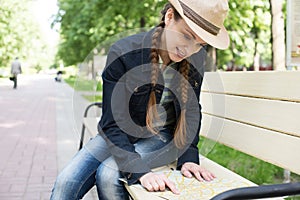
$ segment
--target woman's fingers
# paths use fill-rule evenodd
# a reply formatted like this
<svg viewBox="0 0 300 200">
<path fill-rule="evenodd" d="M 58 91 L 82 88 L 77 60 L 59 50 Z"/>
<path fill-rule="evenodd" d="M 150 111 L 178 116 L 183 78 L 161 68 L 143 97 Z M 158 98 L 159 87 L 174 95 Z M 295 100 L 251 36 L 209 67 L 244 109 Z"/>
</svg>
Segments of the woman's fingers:
<svg viewBox="0 0 300 200">
<path fill-rule="evenodd" d="M 151 183 L 152 187 L 154 191 L 164 191 L 165 189 L 165 183 L 157 177 L 154 177 L 156 178 L 152 180 Z"/>
<path fill-rule="evenodd" d="M 147 190 L 151 192 L 154 191 L 151 183 L 150 183 L 143 185 Z"/>
<path fill-rule="evenodd" d="M 164 181 L 166 185 L 171 191 L 172 192 L 175 194 L 180 194 L 180 193 L 175 184 L 173 183 L 175 182 L 170 181 L 165 175 L 164 177 Z"/>
<path fill-rule="evenodd" d="M 140 178 L 140 181 L 143 186 L 149 191 L 164 191 L 168 186 L 169 190 L 175 194 L 179 194 L 180 193 L 175 184 L 171 181 L 163 174 L 156 174 L 152 172 L 149 172 Z M 215 175 L 207 170 L 194 163 L 188 162 L 183 165 L 181 169 L 181 173 L 186 177 L 192 178 L 194 176 L 197 180 L 202 181 L 204 180 L 209 181 L 213 180 L 215 177 Z"/>
<path fill-rule="evenodd" d="M 143 186 L 149 191 L 163 191 L 166 189 L 166 185 L 174 194 L 179 194 L 179 192 L 174 183 L 167 178 L 164 174 L 156 174 L 151 172 L 147 174 L 146 174 L 140 178 L 140 181 Z"/>
<path fill-rule="evenodd" d="M 207 180 L 205 181 L 210 181 L 214 179 L 215 177 L 215 175 L 207 170 L 203 168 L 199 165 L 194 163 L 185 163 L 182 167 L 181 171 L 183 175 L 190 178 L 194 175 L 196 179 L 198 179 L 200 181 Z"/>
<path fill-rule="evenodd" d="M 215 178 L 214 174 L 213 174 L 210 172 L 205 170 L 201 172 L 201 176 L 205 179 L 203 180 L 209 181 L 213 180 Z"/>
<path fill-rule="evenodd" d="M 206 181 L 207 179 L 205 179 L 205 177 L 202 178 L 202 176 L 201 173 L 198 171 L 193 172 L 194 173 L 194 175 L 196 177 L 196 179 L 198 179 L 199 181 L 203 181 L 205 179 Z M 204 179 L 203 178 L 204 178 Z"/>
<path fill-rule="evenodd" d="M 193 175 L 192 174 L 188 169 L 182 169 L 181 172 L 185 177 L 192 178 Z"/>
</svg>

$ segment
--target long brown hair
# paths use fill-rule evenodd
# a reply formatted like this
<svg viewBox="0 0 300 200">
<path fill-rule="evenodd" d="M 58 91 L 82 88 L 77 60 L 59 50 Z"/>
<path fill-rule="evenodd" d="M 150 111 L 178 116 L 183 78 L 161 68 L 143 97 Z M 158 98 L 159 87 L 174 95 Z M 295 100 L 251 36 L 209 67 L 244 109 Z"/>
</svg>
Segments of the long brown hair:
<svg viewBox="0 0 300 200">
<path fill-rule="evenodd" d="M 178 13 L 170 3 L 167 3 L 164 8 L 161 12 L 162 16 L 161 22 L 157 25 L 155 30 L 152 36 L 152 44 L 150 56 L 152 65 L 151 77 L 152 91 L 151 91 L 147 109 L 146 123 L 147 127 L 152 133 L 157 134 L 158 132 L 153 126 L 153 121 L 159 119 L 156 107 L 155 86 L 157 83 L 159 68 L 159 49 L 161 41 L 161 36 L 163 32 L 163 28 L 166 26 L 164 22 L 166 13 L 169 8 L 173 8 L 174 12 L 174 17 L 176 21 L 182 18 L 180 16 Z M 183 148 L 186 143 L 186 119 L 185 115 L 186 111 L 186 107 L 185 105 L 187 101 L 188 97 L 188 89 L 187 91 L 188 85 L 188 76 L 190 65 L 185 59 L 180 62 L 180 66 L 179 71 L 182 74 L 180 84 L 182 105 L 180 116 L 177 122 L 174 137 L 174 141 L 175 145 L 179 148 Z"/>
</svg>

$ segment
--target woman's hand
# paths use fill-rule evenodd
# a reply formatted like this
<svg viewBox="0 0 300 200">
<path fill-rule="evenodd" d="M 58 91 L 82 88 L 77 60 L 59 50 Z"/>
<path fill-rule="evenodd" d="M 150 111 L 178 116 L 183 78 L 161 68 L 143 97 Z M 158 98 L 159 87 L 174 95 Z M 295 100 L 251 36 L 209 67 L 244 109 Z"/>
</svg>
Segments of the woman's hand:
<svg viewBox="0 0 300 200">
<path fill-rule="evenodd" d="M 152 172 L 150 172 L 144 175 L 139 179 L 143 187 L 144 187 L 149 191 L 163 191 L 166 189 L 166 185 L 174 194 L 179 194 L 179 192 L 174 183 L 167 178 L 166 175 L 162 174 L 156 174 Z"/>
<path fill-rule="evenodd" d="M 187 163 L 184 163 L 181 169 L 181 173 L 186 177 L 191 178 L 194 176 L 200 181 L 207 180 L 205 181 L 210 181 L 214 179 L 215 177 L 215 175 L 203 168 L 199 165 L 195 163 L 189 162 L 185 162 Z"/>
</svg>

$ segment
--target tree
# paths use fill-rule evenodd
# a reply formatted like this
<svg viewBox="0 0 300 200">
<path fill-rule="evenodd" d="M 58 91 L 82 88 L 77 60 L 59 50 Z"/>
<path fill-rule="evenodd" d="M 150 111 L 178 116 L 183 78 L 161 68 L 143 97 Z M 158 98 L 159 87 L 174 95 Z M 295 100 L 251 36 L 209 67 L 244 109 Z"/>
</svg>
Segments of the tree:
<svg viewBox="0 0 300 200">
<path fill-rule="evenodd" d="M 255 0 L 246 1 L 230 0 L 229 3 L 229 8 L 230 8 L 228 16 L 225 22 L 225 26 L 229 33 L 231 41 L 229 49 L 221 51 L 217 50 L 217 64 L 219 68 L 227 70 L 229 67 L 233 70 L 240 70 L 243 68 L 250 68 L 255 64 L 254 60 L 262 60 L 266 62 L 271 59 L 270 33 L 270 15 L 269 8 L 270 10 L 269 2 L 266 0 L 261 1 Z"/>
<path fill-rule="evenodd" d="M 0 67 L 8 67 L 12 59 L 17 56 L 26 61 L 30 64 L 34 65 L 39 62 L 38 60 L 43 57 L 49 57 L 46 43 L 43 39 L 40 31 L 39 26 L 34 20 L 34 18 L 30 12 L 29 8 L 30 8 L 32 1 L 30 0 L 25 0 L 21 1 L 17 0 L 0 0 L 1 7 L 0 8 Z"/>
<path fill-rule="evenodd" d="M 145 1 L 135 0 L 130 1 L 122 0 L 93 0 L 83 1 L 59 0 L 58 2 L 59 10 L 53 23 L 53 24 L 60 23 L 60 32 L 62 39 L 60 46 L 59 45 L 58 57 L 62 59 L 66 65 L 73 65 L 83 61 L 90 51 L 100 43 L 117 34 L 130 30 L 143 27 L 151 27 L 158 23 L 159 17 L 159 11 L 162 8 L 165 1 L 159 0 L 143 0 Z"/>
<path fill-rule="evenodd" d="M 159 13 L 163 6 L 168 1 L 164 0 L 134 0 L 130 1 L 122 0 L 89 0 L 85 1 L 59 0 L 59 11 L 53 24 L 60 23 L 61 28 L 60 32 L 62 39 L 59 49 L 58 57 L 62 59 L 66 65 L 73 65 L 83 61 L 92 49 L 102 42 L 110 39 L 117 34 L 138 28 L 146 27 L 147 28 L 152 27 L 159 23 Z M 257 59 L 256 66 L 258 67 L 261 61 L 269 63 L 271 59 L 271 55 L 272 51 L 270 42 L 271 34 L 270 25 L 271 27 L 270 0 L 252 0 L 246 1 L 230 0 L 229 5 L 230 9 L 225 24 L 228 30 L 231 40 L 229 49 L 220 51 L 212 49 L 210 52 L 213 58 L 217 60 L 216 65 L 220 68 L 225 69 L 230 65 L 236 70 L 242 67 L 249 68 L 253 66 Z"/>
<path fill-rule="evenodd" d="M 271 38 L 272 44 L 272 50 L 273 56 L 272 54 L 273 60 L 272 58 L 273 69 L 276 70 L 285 70 L 285 33 L 283 13 L 282 11 L 283 7 L 283 0 L 270 0 L 271 9 L 272 17 L 272 40 Z"/>
<path fill-rule="evenodd" d="M 270 6 L 268 1 L 253 1 L 253 10 L 254 14 L 251 31 L 252 36 L 254 43 L 254 47 L 253 62 L 252 66 L 253 66 L 255 71 L 258 71 L 261 64 L 261 62 L 269 62 L 267 61 L 271 59 L 271 47 L 270 40 L 271 32 L 270 28 L 271 20 L 271 16 L 269 10 L 270 10 Z"/>
</svg>

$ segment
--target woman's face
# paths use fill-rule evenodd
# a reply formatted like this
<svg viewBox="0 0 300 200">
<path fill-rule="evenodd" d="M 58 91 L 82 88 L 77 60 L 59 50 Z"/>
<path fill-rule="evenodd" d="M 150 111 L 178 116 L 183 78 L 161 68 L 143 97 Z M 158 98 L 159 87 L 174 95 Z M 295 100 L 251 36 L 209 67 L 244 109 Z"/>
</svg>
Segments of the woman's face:
<svg viewBox="0 0 300 200">
<path fill-rule="evenodd" d="M 165 29 L 162 40 L 163 44 L 162 49 L 167 50 L 170 60 L 171 60 L 175 62 L 179 62 L 197 52 L 206 44 L 200 37 L 196 35 L 193 31 L 186 23 L 183 19 L 180 19 L 176 21 L 174 17 L 174 12 L 172 8 L 170 8 L 167 12 L 165 18 Z"/>
</svg>

